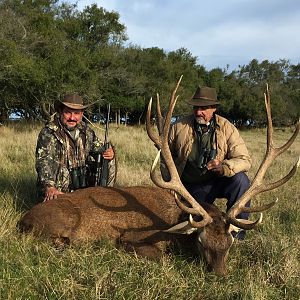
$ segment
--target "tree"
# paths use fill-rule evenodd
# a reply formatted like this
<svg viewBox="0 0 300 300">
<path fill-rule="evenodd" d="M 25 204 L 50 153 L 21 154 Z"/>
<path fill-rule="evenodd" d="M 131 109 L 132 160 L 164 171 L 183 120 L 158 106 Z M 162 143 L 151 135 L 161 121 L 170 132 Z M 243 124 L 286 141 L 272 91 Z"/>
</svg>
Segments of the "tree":
<svg viewBox="0 0 300 300">
<path fill-rule="evenodd" d="M 94 67 L 98 62 L 97 57 L 100 47 L 106 47 L 105 43 L 111 45 L 115 42 L 119 43 L 125 39 L 124 26 L 118 22 L 119 14 L 107 12 L 103 9 L 99 9 L 94 5 L 79 13 L 74 5 L 61 4 L 57 1 L 42 0 L 32 1 L 7 0 L 0 3 L 0 12 L 2 25 L 0 45 L 1 45 L 1 56 L 5 58 L 1 66 L 0 62 L 0 86 L 6 89 L 4 105 L 0 107 L 3 115 L 5 107 L 9 107 L 10 112 L 16 112 L 27 118 L 34 118 L 40 116 L 40 108 L 43 102 L 52 103 L 59 98 L 61 94 L 71 91 L 75 91 L 88 97 L 91 91 L 92 97 L 98 92 L 99 78 L 102 78 Z"/>
</svg>

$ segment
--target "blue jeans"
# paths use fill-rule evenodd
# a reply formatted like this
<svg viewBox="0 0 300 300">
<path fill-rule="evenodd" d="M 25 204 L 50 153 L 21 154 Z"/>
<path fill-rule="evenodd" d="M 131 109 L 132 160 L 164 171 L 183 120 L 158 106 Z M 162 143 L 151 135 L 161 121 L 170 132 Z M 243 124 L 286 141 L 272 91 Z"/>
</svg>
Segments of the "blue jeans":
<svg viewBox="0 0 300 300">
<path fill-rule="evenodd" d="M 234 204 L 244 193 L 250 186 L 250 182 L 248 176 L 243 172 L 241 172 L 231 177 L 214 177 L 203 183 L 195 184 L 184 183 L 186 188 L 189 192 L 197 201 L 201 202 L 206 202 L 212 204 L 216 198 L 227 198 L 227 210 L 229 210 Z M 243 212 L 237 216 L 237 218 L 248 219 L 249 213 Z M 250 201 L 245 205 L 250 207 Z"/>
</svg>

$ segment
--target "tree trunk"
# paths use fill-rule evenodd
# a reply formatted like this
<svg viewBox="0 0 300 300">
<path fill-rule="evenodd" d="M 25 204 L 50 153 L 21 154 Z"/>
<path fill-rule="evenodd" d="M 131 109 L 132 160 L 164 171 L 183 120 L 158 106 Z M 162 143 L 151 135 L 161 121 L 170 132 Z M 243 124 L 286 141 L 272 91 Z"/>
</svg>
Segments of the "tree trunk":
<svg viewBox="0 0 300 300">
<path fill-rule="evenodd" d="M 0 123 L 3 123 L 8 121 L 9 119 L 9 114 L 7 110 L 5 110 L 1 109 L 0 112 Z"/>
</svg>

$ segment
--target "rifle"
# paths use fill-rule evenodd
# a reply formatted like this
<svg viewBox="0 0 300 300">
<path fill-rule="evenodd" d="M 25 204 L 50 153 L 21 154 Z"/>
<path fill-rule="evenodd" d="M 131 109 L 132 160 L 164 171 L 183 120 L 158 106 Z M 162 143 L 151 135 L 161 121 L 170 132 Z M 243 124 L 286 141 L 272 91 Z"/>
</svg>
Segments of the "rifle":
<svg viewBox="0 0 300 300">
<path fill-rule="evenodd" d="M 108 180 L 108 165 L 109 161 L 108 160 L 103 158 L 102 154 L 101 153 L 97 155 L 96 163 L 97 167 L 96 174 L 95 186 L 107 186 Z M 107 106 L 107 114 L 106 121 L 105 134 L 104 145 L 103 147 L 104 151 L 108 149 L 110 145 L 108 141 L 108 130 L 110 114 L 110 102 Z"/>
</svg>

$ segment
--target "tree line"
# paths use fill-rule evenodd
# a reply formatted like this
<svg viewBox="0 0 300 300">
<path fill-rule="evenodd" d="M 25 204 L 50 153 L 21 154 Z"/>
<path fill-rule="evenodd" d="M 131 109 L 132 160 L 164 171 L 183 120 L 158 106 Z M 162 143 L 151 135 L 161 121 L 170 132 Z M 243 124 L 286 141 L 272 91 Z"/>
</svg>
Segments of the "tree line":
<svg viewBox="0 0 300 300">
<path fill-rule="evenodd" d="M 145 114 L 145 109 L 149 99 L 159 93 L 163 108 L 167 103 L 169 95 L 179 77 L 183 74 L 183 80 L 179 91 L 180 97 L 175 113 L 179 115 L 189 111 L 189 105 L 184 101 L 191 97 L 199 84 L 216 88 L 221 105 L 220 113 L 238 125 L 249 125 L 258 126 L 265 123 L 263 93 L 266 83 L 270 84 L 274 125 L 287 125 L 295 123 L 299 117 L 300 107 L 300 64 L 292 65 L 287 58 L 272 62 L 265 60 L 259 62 L 256 58 L 235 70 L 216 68 L 208 71 L 188 49 L 182 48 L 168 52 L 157 47 L 145 48 L 127 43 L 126 25 L 121 23 L 119 14 L 114 11 L 108 11 L 94 3 L 80 11 L 76 5 L 55 0 L 0 0 L 0 86 L 1 90 L 0 119 L 5 120 L 12 114 L 16 114 L 25 119 L 32 120 L 45 119 L 45 111 L 51 112 L 54 103 L 65 93 L 76 92 L 84 96 L 87 102 L 96 102 L 88 113 L 90 117 L 96 121 L 103 117 L 108 102 L 112 111 L 134 124 L 143 121 Z"/>
</svg>

